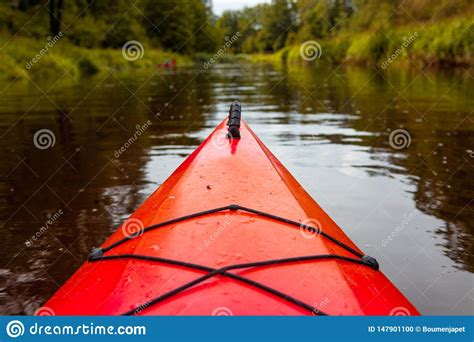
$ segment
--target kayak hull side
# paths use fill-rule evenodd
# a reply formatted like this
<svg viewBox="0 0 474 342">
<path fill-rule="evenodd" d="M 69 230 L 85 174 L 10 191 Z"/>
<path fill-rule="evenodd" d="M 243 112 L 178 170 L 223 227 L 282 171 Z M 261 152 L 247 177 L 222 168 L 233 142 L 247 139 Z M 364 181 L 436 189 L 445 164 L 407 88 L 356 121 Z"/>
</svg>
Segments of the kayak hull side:
<svg viewBox="0 0 474 342">
<path fill-rule="evenodd" d="M 244 122 L 241 127 L 241 139 L 226 139 L 226 122 L 222 122 L 213 132 L 101 247 L 106 247 L 127 235 L 127 223 L 134 219 L 145 227 L 196 212 L 236 204 L 276 215 L 319 228 L 359 252 L 358 248 L 301 186 Z M 338 260 L 320 260 L 231 271 L 271 287 L 317 308 L 313 313 L 258 288 L 221 275 L 213 277 L 158 304 L 142 306 L 138 314 L 156 315 L 308 315 L 323 312 L 332 315 L 360 315 L 419 314 L 417 310 L 383 274 L 366 266 Z M 353 255 L 322 236 L 313 234 L 303 229 L 249 213 L 224 211 L 178 223 L 145 233 L 109 251 L 106 255 L 136 254 L 166 258 L 198 264 L 216 269 L 233 264 L 318 254 L 336 254 L 349 257 Z M 59 315 L 118 315 L 137 307 L 158 296 L 207 273 L 182 267 L 141 260 L 113 260 L 84 263 L 45 305 Z"/>
</svg>

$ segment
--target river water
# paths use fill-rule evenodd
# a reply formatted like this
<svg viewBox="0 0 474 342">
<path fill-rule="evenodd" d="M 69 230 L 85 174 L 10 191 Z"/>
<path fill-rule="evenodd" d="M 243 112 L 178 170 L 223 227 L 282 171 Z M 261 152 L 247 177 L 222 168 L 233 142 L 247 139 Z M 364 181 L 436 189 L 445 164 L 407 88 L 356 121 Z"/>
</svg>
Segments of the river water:
<svg viewBox="0 0 474 342">
<path fill-rule="evenodd" d="M 242 102 L 244 118 L 263 141 L 308 191 L 364 252 L 377 258 L 384 272 L 424 314 L 474 314 L 473 272 L 474 268 L 473 181 L 474 147 L 474 83 L 471 70 L 375 70 L 369 68 L 328 66 L 282 69 L 267 66 L 225 64 L 204 71 L 193 68 L 157 69 L 148 74 L 117 76 L 112 72 L 86 79 L 58 78 L 0 83 L 0 118 L 0 217 L 2 237 L 0 241 L 0 314 L 32 314 L 84 261 L 92 247 L 100 245 L 199 144 L 226 115 L 230 101 L 237 98 Z M 153 123 L 117 158 L 117 152 L 147 119 Z M 52 132 L 51 140 L 38 148 L 34 140 L 35 133 L 43 129 Z"/>
</svg>

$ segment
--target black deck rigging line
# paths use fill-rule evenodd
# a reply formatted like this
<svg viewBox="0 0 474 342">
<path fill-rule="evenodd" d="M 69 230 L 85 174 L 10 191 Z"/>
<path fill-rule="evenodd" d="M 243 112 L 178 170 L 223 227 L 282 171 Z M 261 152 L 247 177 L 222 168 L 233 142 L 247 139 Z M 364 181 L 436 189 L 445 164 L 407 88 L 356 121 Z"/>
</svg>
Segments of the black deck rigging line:
<svg viewBox="0 0 474 342">
<path fill-rule="evenodd" d="M 132 315 L 138 313 L 148 307 L 163 301 L 197 284 L 217 275 L 225 276 L 248 284 L 261 289 L 286 300 L 301 307 L 319 315 L 327 315 L 327 314 L 297 299 L 265 285 L 245 277 L 229 272 L 230 270 L 280 265 L 295 262 L 311 261 L 333 259 L 346 261 L 367 266 L 369 266 L 361 260 L 332 254 L 322 255 L 314 255 L 270 260 L 231 265 L 218 269 L 191 263 L 174 260 L 165 258 L 133 254 L 120 254 L 122 255 L 101 256 L 89 259 L 90 262 L 124 259 L 134 259 L 161 263 L 175 265 L 208 272 L 208 273 L 166 293 L 161 295 L 126 312 L 122 315 Z"/>
<path fill-rule="evenodd" d="M 253 209 L 239 206 L 239 210 L 246 211 L 261 216 L 265 217 L 282 222 L 292 225 L 300 227 L 310 232 L 321 235 L 343 248 L 362 259 L 364 255 L 355 250 L 354 249 L 326 233 L 319 228 L 315 228 L 301 223 L 284 218 L 271 214 L 260 211 Z"/>
<path fill-rule="evenodd" d="M 144 228 L 141 233 L 143 233 L 169 225 L 190 219 L 227 210 L 235 211 L 239 210 L 244 211 L 285 223 L 302 228 L 310 232 L 323 236 L 354 255 L 360 258 L 365 256 L 362 254 L 321 230 L 321 229 L 308 226 L 304 224 L 261 211 L 234 204 L 226 206 L 212 209 L 198 212 L 169 220 L 153 225 Z M 108 246 L 101 249 L 102 252 L 106 252 L 130 240 L 142 235 L 142 234 L 138 235 L 133 235 L 127 236 L 122 239 L 115 242 Z"/>
<path fill-rule="evenodd" d="M 141 233 L 143 233 L 166 226 L 172 224 L 184 221 L 190 219 L 202 216 L 219 212 L 229 210 L 231 206 L 224 206 L 226 207 L 221 207 L 203 211 L 187 215 L 166 221 L 153 225 L 144 228 Z M 106 252 L 138 236 L 143 235 L 141 234 L 139 235 L 131 235 L 124 238 L 106 247 L 102 248 L 102 252 Z"/>
<path fill-rule="evenodd" d="M 250 279 L 227 271 L 237 269 L 261 267 L 272 265 L 277 265 L 294 262 L 322 260 L 327 259 L 341 260 L 358 264 L 370 267 L 375 270 L 379 270 L 379 265 L 375 259 L 369 256 L 362 254 L 318 228 L 311 227 L 294 221 L 271 214 L 233 204 L 223 207 L 221 207 L 199 212 L 173 219 L 149 226 L 143 229 L 142 233 L 193 218 L 228 210 L 235 211 L 239 210 L 244 211 L 302 228 L 308 231 L 321 235 L 358 257 L 359 259 L 333 254 L 315 255 L 286 258 L 255 262 L 232 265 L 217 269 L 197 264 L 170 259 L 143 255 L 131 254 L 112 255 L 106 256 L 104 253 L 130 240 L 142 235 L 132 235 L 119 240 L 104 248 L 95 248 L 89 256 L 89 262 L 123 259 L 136 259 L 180 266 L 208 272 L 208 273 L 155 298 L 123 314 L 124 315 L 133 315 L 152 305 L 159 303 L 197 284 L 217 275 L 221 275 L 230 278 L 246 283 L 270 293 L 307 310 L 314 314 L 323 315 L 328 315 L 314 307 L 282 292 Z"/>
</svg>

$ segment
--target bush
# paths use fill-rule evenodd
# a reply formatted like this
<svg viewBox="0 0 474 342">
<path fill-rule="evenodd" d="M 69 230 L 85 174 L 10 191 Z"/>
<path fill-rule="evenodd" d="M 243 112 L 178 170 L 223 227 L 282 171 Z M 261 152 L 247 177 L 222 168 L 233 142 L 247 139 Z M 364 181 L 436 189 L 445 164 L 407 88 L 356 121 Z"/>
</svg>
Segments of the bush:
<svg viewBox="0 0 474 342">
<path fill-rule="evenodd" d="M 347 62 L 376 64 L 388 58 L 397 51 L 396 63 L 406 62 L 408 57 L 422 64 L 472 64 L 474 47 L 474 20 L 470 18 L 455 18 L 427 25 L 421 30 L 418 25 L 354 34 L 343 33 L 330 39 L 316 41 L 321 45 L 322 52 L 320 59 L 332 62 Z M 294 64 L 313 63 L 318 61 L 306 62 L 300 55 L 300 44 L 296 44 L 290 47 L 286 47 L 272 55 L 259 55 L 254 57 L 254 61 L 275 63 Z"/>
<path fill-rule="evenodd" d="M 66 37 L 72 42 L 76 45 L 88 48 L 92 48 L 100 46 L 104 40 L 104 32 L 106 32 L 108 28 L 105 22 L 93 18 L 89 16 L 87 16 L 80 18 L 76 19 L 70 27 L 68 31 L 70 31 Z"/>
<path fill-rule="evenodd" d="M 87 57 L 83 57 L 85 58 L 81 59 L 78 65 L 80 70 L 82 74 L 89 75 L 95 74 L 99 72 L 100 69 L 99 68 L 92 60 Z"/>
<path fill-rule="evenodd" d="M 376 62 L 383 56 L 388 52 L 389 41 L 386 34 L 381 31 L 377 31 L 372 33 L 365 33 L 354 37 L 347 50 L 346 56 L 346 60 L 352 60 L 358 62 Z"/>
</svg>

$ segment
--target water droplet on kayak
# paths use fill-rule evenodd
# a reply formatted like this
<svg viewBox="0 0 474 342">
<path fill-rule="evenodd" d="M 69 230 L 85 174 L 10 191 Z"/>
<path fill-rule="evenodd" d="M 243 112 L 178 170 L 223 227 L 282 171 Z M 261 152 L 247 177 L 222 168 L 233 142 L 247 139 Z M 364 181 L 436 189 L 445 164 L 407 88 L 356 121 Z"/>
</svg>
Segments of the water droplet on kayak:
<svg viewBox="0 0 474 342">
<path fill-rule="evenodd" d="M 208 223 L 205 221 L 198 221 L 200 220 L 196 221 L 196 224 L 201 225 L 205 225 Z"/>
<path fill-rule="evenodd" d="M 219 265 L 227 263 L 227 260 L 225 259 L 218 259 L 216 262 L 217 265 Z"/>
<path fill-rule="evenodd" d="M 236 259 L 241 259 L 242 257 L 242 253 L 236 253 L 235 255 Z"/>
<path fill-rule="evenodd" d="M 296 236 L 292 235 L 291 238 L 292 240 L 296 240 Z"/>
</svg>

